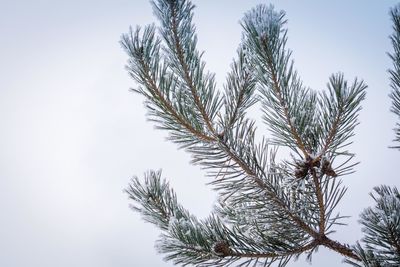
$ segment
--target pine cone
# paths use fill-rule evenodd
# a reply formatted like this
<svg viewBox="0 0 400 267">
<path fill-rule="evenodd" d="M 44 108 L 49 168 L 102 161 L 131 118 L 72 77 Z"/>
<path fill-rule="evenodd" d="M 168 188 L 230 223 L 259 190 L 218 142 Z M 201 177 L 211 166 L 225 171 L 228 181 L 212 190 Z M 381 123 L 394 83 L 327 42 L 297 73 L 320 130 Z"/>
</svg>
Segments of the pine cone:
<svg viewBox="0 0 400 267">
<path fill-rule="evenodd" d="M 319 168 L 321 165 L 321 160 L 318 158 L 311 161 L 313 162 L 310 164 L 314 167 L 315 167 Z"/>
<path fill-rule="evenodd" d="M 294 175 L 297 178 L 301 179 L 306 177 L 308 173 L 308 172 L 311 168 L 315 167 L 319 168 L 321 164 L 320 159 L 314 159 L 310 157 L 307 157 L 305 161 L 300 161 L 296 163 L 296 167 Z"/>
<path fill-rule="evenodd" d="M 330 161 L 326 159 L 325 158 L 322 162 L 321 173 L 325 174 L 332 177 L 337 177 L 337 174 L 336 173 L 332 168 Z"/>
<path fill-rule="evenodd" d="M 296 170 L 295 168 L 295 172 L 294 174 L 296 178 L 301 179 L 305 177 L 308 173 L 308 167 L 306 166 L 301 166 L 303 167 L 297 166 Z"/>
<path fill-rule="evenodd" d="M 310 164 L 308 158 L 307 161 L 300 161 L 296 162 L 296 167 L 295 172 L 294 174 L 296 178 L 300 179 L 305 178 L 308 173 L 308 172 L 310 168 Z"/>
<path fill-rule="evenodd" d="M 213 246 L 213 251 L 219 256 L 224 257 L 230 255 L 231 251 L 229 245 L 227 241 L 223 241 L 223 240 L 221 241 L 217 241 Z"/>
</svg>

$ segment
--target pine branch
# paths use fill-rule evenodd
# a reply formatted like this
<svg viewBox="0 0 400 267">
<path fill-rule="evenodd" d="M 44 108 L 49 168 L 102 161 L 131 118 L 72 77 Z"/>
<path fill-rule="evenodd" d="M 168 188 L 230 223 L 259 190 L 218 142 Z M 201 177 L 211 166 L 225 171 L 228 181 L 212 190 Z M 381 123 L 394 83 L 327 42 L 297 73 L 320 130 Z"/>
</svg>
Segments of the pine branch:
<svg viewBox="0 0 400 267">
<path fill-rule="evenodd" d="M 343 80 L 343 74 L 334 75 L 328 88 L 330 92 L 329 97 L 325 92 L 320 95 L 321 100 L 318 100 L 316 93 L 311 90 L 304 88 L 294 69 L 290 50 L 286 49 L 287 35 L 287 30 L 283 28 L 286 22 L 283 12 L 277 13 L 270 9 L 261 6 L 254 9 L 246 15 L 242 24 L 245 31 L 246 41 L 253 55 L 253 63 L 258 69 L 258 79 L 260 83 L 260 91 L 264 95 L 263 104 L 265 120 L 277 139 L 277 144 L 289 146 L 295 151 L 299 149 L 303 154 L 303 158 L 307 158 L 315 154 L 319 154 L 318 160 L 330 150 L 334 151 L 339 146 L 343 147 L 345 143 L 353 134 L 354 127 L 358 124 L 357 115 L 361 109 L 360 104 L 365 97 L 366 85 L 362 82 L 355 81 L 351 87 L 347 89 L 347 82 Z"/>
<path fill-rule="evenodd" d="M 138 204 L 131 207 L 135 210 L 140 213 L 145 220 L 156 225 L 163 231 L 158 246 L 159 251 L 167 254 L 166 260 L 172 260 L 177 264 L 196 264 L 218 266 L 226 266 L 231 263 L 245 258 L 251 258 L 243 261 L 248 263 L 253 262 L 261 258 L 265 259 L 270 263 L 296 255 L 311 249 L 317 244 L 311 243 L 293 248 L 284 244 L 271 243 L 270 246 L 254 241 L 252 236 L 248 236 L 248 233 L 237 227 L 228 228 L 227 225 L 222 224 L 221 220 L 212 215 L 204 221 L 200 221 L 186 211 L 182 206 L 178 204 L 175 193 L 170 188 L 168 183 L 161 179 L 161 172 L 150 172 L 145 175 L 144 183 L 141 183 L 138 178 L 134 178 L 126 191 L 131 199 Z"/>
<path fill-rule="evenodd" d="M 319 158 L 328 153 L 334 154 L 339 153 L 338 149 L 342 149 L 346 144 L 347 140 L 353 136 L 355 127 L 358 125 L 358 115 L 361 109 L 360 103 L 365 99 L 365 90 L 367 87 L 365 83 L 356 79 L 351 86 L 347 86 L 347 81 L 344 80 L 343 74 L 339 73 L 331 76 L 328 86 L 328 93 L 324 92 L 321 93 L 321 100 L 319 103 L 322 113 L 320 117 L 320 125 L 322 125 L 323 131 L 325 133 L 322 137 L 324 141 L 322 147 Z"/>
<path fill-rule="evenodd" d="M 254 95 L 256 83 L 254 76 L 251 72 L 251 68 L 249 60 L 244 47 L 240 47 L 238 53 L 238 59 L 234 61 L 231 67 L 232 71 L 228 74 L 227 83 L 225 87 L 224 104 L 226 114 L 222 124 L 224 129 L 231 129 L 240 120 L 244 118 L 247 109 L 253 105 L 258 99 Z M 223 137 L 223 133 L 219 134 Z"/>
<path fill-rule="evenodd" d="M 246 34 L 246 45 L 249 46 L 253 56 L 253 63 L 257 68 L 257 75 L 260 85 L 260 91 L 264 96 L 263 101 L 264 117 L 266 122 L 276 137 L 276 142 L 280 145 L 284 145 L 290 147 L 297 153 L 298 148 L 305 159 L 319 152 L 320 145 L 321 126 L 318 121 L 320 114 L 317 104 L 318 104 L 317 94 L 312 90 L 304 87 L 295 70 L 291 58 L 291 51 L 285 47 L 287 40 L 287 31 L 284 27 L 286 23 L 284 16 L 284 12 L 275 12 L 271 7 L 259 6 L 251 11 L 246 15 L 242 24 Z"/>
<path fill-rule="evenodd" d="M 293 67 L 293 63 L 290 58 L 291 52 L 285 48 L 287 31 L 283 27 L 286 23 L 283 12 L 277 13 L 272 9 L 259 6 L 246 14 L 243 24 L 246 35 L 246 43 L 250 48 L 253 55 L 253 64 L 259 68 L 258 76 L 261 86 L 261 92 L 264 96 L 263 103 L 265 119 L 277 139 L 277 143 L 291 147 L 296 152 L 298 148 L 303 153 L 304 163 L 307 167 L 304 171 L 304 176 L 316 166 L 329 149 L 333 146 L 332 142 L 338 131 L 344 137 L 337 142 L 341 144 L 350 137 L 353 128 L 356 124 L 356 115 L 359 111 L 359 104 L 364 97 L 365 86 L 356 82 L 347 97 L 347 87 L 338 92 L 341 103 L 345 106 L 343 112 L 339 114 L 325 139 L 325 146 L 319 156 L 313 156 L 318 150 L 321 133 L 317 119 L 319 115 L 316 94 L 309 90 L 304 89 Z M 325 226 L 325 205 L 319 179 L 314 172 L 313 179 L 319 210 L 319 228 L 324 234 Z M 307 143 L 299 130 L 305 131 L 304 121 L 313 129 L 314 136 Z M 304 109 L 304 102 L 308 104 L 314 116 L 306 115 L 298 110 Z M 303 122 L 295 125 L 296 121 Z M 337 176 L 331 170 L 332 175 Z"/>
<path fill-rule="evenodd" d="M 371 193 L 371 196 L 377 204 L 374 207 L 365 209 L 360 216 L 360 222 L 363 226 L 362 230 L 365 235 L 362 240 L 365 245 L 363 248 L 359 243 L 353 250 L 359 255 L 365 267 L 374 266 L 400 266 L 400 216 L 398 211 L 400 210 L 400 195 L 398 189 L 382 185 L 382 186 L 374 188 L 375 194 Z"/>
<path fill-rule="evenodd" d="M 220 146 L 227 156 L 231 159 L 243 169 L 248 176 L 254 176 L 256 180 L 259 185 L 259 186 L 263 184 L 262 183 L 260 179 L 255 175 L 255 171 L 254 171 L 248 166 L 247 166 L 246 162 L 241 159 L 227 144 L 221 141 L 220 142 Z M 215 141 L 215 140 L 208 137 L 204 137 L 202 133 L 194 132 L 196 131 L 191 131 L 191 133 L 195 133 L 194 134 L 199 136 L 202 140 L 210 141 L 211 142 Z M 281 207 L 284 207 L 283 203 L 276 199 L 277 203 L 280 203 Z M 153 81 L 153 80 L 146 76 L 145 75 L 146 80 L 148 80 Z M 158 92 L 159 90 L 153 88 L 154 86 L 152 87 L 153 91 Z M 187 125 L 183 125 L 187 128 L 191 130 L 191 128 Z M 293 218 L 292 219 L 296 217 L 292 214 L 289 215 Z M 167 105 L 167 111 L 171 107 Z M 174 114 L 173 110 L 169 111 L 173 114 Z M 307 225 L 303 223 L 303 228 Z M 152 82 L 153 85 L 156 82 Z M 295 220 L 299 221 L 301 220 L 297 219 Z M 178 120 L 178 122 L 180 122 L 181 123 L 182 122 Z M 266 188 L 264 185 L 264 189 Z M 273 197 L 276 198 L 276 196 Z M 143 68 L 143 63 L 142 66 Z"/>
<path fill-rule="evenodd" d="M 194 142 L 192 135 L 200 139 L 209 141 L 214 139 L 205 134 L 189 120 L 186 114 L 177 111 L 176 105 L 170 100 L 176 94 L 173 90 L 176 85 L 176 81 L 167 70 L 169 65 L 163 66 L 159 55 L 160 45 L 160 40 L 156 38 L 153 26 L 149 26 L 144 29 L 142 38 L 140 35 L 140 28 L 136 28 L 135 32 L 131 29 L 129 34 L 123 35 L 121 43 L 131 59 L 127 68 L 130 74 L 137 82 L 145 87 L 147 91 L 142 88 L 134 90 L 147 98 L 147 105 L 153 120 L 161 124 L 159 127 L 172 130 L 171 139 L 177 142 L 190 143 Z"/>
<path fill-rule="evenodd" d="M 202 140 L 207 141 L 214 142 L 215 140 L 195 130 L 182 119 L 180 117 L 174 110 L 169 102 L 167 102 L 165 98 L 163 98 L 160 92 L 160 89 L 155 86 L 156 83 L 153 79 L 149 74 L 149 68 L 146 64 L 143 58 L 141 53 L 130 53 L 133 55 L 139 54 L 138 58 L 139 66 L 143 70 L 144 74 L 142 74 L 141 81 L 145 84 L 152 94 L 152 98 L 148 96 L 149 100 L 153 100 L 156 96 L 160 102 L 159 106 L 172 115 L 173 118 L 184 126 L 188 130 L 193 134 L 198 137 Z M 261 180 L 257 178 L 254 171 L 237 155 L 233 151 L 226 143 L 221 141 L 221 146 L 226 155 L 230 158 L 244 170 L 248 175 L 256 178 L 259 185 L 262 185 Z M 135 37 L 125 38 L 125 42 L 126 46 L 130 45 L 133 51 L 141 50 L 141 46 L 136 45 L 132 47 L 132 43 L 139 43 L 138 30 Z M 149 33 L 146 33 L 145 36 L 153 36 L 152 30 L 148 29 Z M 152 38 L 146 38 L 149 43 Z M 151 55 L 147 58 L 153 58 L 155 55 Z"/>
<path fill-rule="evenodd" d="M 360 259 L 352 250 L 327 236 L 331 227 L 338 224 L 342 216 L 331 216 L 346 190 L 335 177 L 348 173 L 352 166 L 347 159 L 335 172 L 332 166 L 333 159 L 344 154 L 339 151 L 353 134 L 364 93 L 365 84 L 356 82 L 349 88 L 341 75 L 332 77 L 329 96 L 325 93 L 318 96 L 314 91 L 304 88 L 294 69 L 290 51 L 285 48 L 287 39 L 283 12 L 275 12 L 272 7 L 259 6 L 248 13 L 242 22 L 245 32 L 244 39 L 227 80 L 224 97 L 220 98 L 215 86 L 213 75 L 204 72 L 204 64 L 196 47 L 197 39 L 192 21 L 194 7 L 190 1 L 180 0 L 159 0 L 152 3 L 155 12 L 161 23 L 160 32 L 163 40 L 157 39 L 153 25 L 146 27 L 141 36 L 139 28 L 123 36 L 121 43 L 130 57 L 128 72 L 142 86 L 134 90 L 145 96 L 150 119 L 156 122 L 157 127 L 169 131 L 170 138 L 193 155 L 193 163 L 201 165 L 215 179 L 212 183 L 222 199 L 210 217 L 201 221 L 191 215 L 177 203 L 176 197 L 166 182 L 160 181 L 160 174 L 152 172 L 146 175 L 144 185 L 136 177 L 127 191 L 132 199 L 138 204 L 134 209 L 142 214 L 145 220 L 157 225 L 163 232 L 158 248 L 170 260 L 183 265 L 190 264 L 226 266 L 239 261 L 242 267 L 257 263 L 262 257 L 265 267 L 277 262 L 279 266 L 285 266 L 290 259 L 309 250 L 309 258 L 320 244 L 354 260 Z M 265 139 L 258 145 L 255 141 L 255 122 L 245 117 L 246 110 L 258 100 L 255 91 L 257 85 L 263 98 L 262 103 L 264 118 L 274 135 L 276 144 L 290 147 L 302 159 L 275 164 L 275 151 L 268 148 L 269 142 Z M 225 115 L 220 114 L 223 103 Z M 220 118 L 219 123 L 214 122 L 216 117 Z"/>
<path fill-rule="evenodd" d="M 392 89 L 390 95 L 389 95 L 392 100 L 392 106 L 391 111 L 396 115 L 398 120 L 400 119 L 400 6 L 395 6 L 397 7 L 392 8 L 390 12 L 391 17 L 393 24 L 393 33 L 390 37 L 393 47 L 393 53 L 389 55 L 393 62 L 393 69 L 389 70 L 391 85 L 390 83 Z M 397 123 L 395 129 L 394 128 L 395 133 L 395 137 L 394 142 L 399 143 L 400 141 L 400 123 Z M 400 145 L 398 144 L 392 147 L 395 148 L 400 149 Z"/>
<path fill-rule="evenodd" d="M 156 1 L 152 1 L 154 11 L 161 23 L 160 31 L 166 44 L 164 50 L 170 62 L 172 63 L 170 67 L 177 73 L 183 85 L 190 92 L 193 105 L 186 107 L 191 109 L 195 108 L 199 113 L 205 126 L 212 135 L 216 135 L 212 120 L 217 114 L 221 105 L 221 101 L 218 93 L 215 89 L 214 74 L 204 73 L 205 64 L 201 59 L 201 55 L 196 48 L 197 38 L 192 21 L 194 5 L 189 1 L 175 1 L 160 0 Z"/>
</svg>

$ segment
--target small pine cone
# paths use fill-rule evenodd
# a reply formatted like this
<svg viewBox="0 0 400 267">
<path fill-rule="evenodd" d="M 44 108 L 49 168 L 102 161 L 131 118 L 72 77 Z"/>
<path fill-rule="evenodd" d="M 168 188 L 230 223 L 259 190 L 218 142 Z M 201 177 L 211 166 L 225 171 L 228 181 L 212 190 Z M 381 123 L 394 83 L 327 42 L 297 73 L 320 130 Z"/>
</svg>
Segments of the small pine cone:
<svg viewBox="0 0 400 267">
<path fill-rule="evenodd" d="M 321 170 L 322 173 L 332 177 L 337 177 L 337 174 L 336 173 L 332 168 L 331 164 L 329 160 L 325 159 L 324 161 L 323 159 Z"/>
<path fill-rule="evenodd" d="M 320 159 L 315 159 L 317 160 L 312 160 L 311 166 L 312 165 L 314 167 L 315 167 L 319 168 L 321 164 L 321 163 Z"/>
<path fill-rule="evenodd" d="M 230 255 L 231 251 L 229 245 L 227 241 L 217 241 L 213 246 L 213 251 L 219 256 L 224 257 Z"/>
<path fill-rule="evenodd" d="M 294 174 L 296 178 L 301 179 L 305 177 L 306 177 L 306 176 L 308 173 L 308 168 L 306 167 L 297 167 Z"/>
<path fill-rule="evenodd" d="M 300 162 L 296 162 L 296 166 L 294 175 L 295 175 L 296 178 L 301 179 L 307 176 L 310 166 L 308 161 L 298 161 Z"/>
</svg>

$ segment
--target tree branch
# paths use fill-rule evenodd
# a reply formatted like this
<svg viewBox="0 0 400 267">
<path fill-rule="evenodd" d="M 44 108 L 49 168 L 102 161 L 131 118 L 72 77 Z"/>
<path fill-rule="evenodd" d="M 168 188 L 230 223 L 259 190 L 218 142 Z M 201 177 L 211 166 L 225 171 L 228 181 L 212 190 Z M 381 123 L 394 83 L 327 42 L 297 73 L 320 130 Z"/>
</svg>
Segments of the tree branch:
<svg viewBox="0 0 400 267">
<path fill-rule="evenodd" d="M 254 258 L 270 258 L 285 257 L 302 253 L 312 249 L 318 245 L 316 241 L 315 240 L 307 244 L 302 246 L 296 249 L 282 253 L 246 253 L 232 252 L 228 255 L 227 256 L 241 257 L 243 258 L 247 257 Z"/>
<path fill-rule="evenodd" d="M 145 81 L 147 86 L 156 97 L 162 102 L 165 107 L 166 111 L 170 113 L 182 126 L 192 134 L 196 136 L 200 139 L 204 141 L 210 142 L 215 141 L 215 138 L 209 136 L 201 132 L 194 128 L 183 118 L 179 115 L 171 104 L 160 92 L 160 91 L 155 82 L 155 79 L 148 73 L 151 73 L 149 67 L 142 58 L 140 61 L 140 65 L 141 64 L 145 74 Z"/>
<path fill-rule="evenodd" d="M 212 125 L 212 123 L 197 93 L 197 90 L 195 86 L 192 78 L 190 74 L 188 65 L 186 63 L 184 54 L 177 31 L 178 31 L 177 21 L 175 9 L 173 7 L 171 16 L 172 18 L 172 30 L 174 43 L 176 50 L 179 62 L 183 70 L 184 74 L 184 79 L 188 86 L 192 94 L 196 106 L 200 112 L 202 117 L 208 128 L 211 133 L 215 136 L 216 134 L 215 130 Z"/>
<path fill-rule="evenodd" d="M 343 256 L 351 258 L 357 261 L 361 261 L 361 259 L 355 254 L 353 250 L 346 246 L 341 244 L 338 242 L 330 239 L 324 235 L 322 235 L 319 242 L 326 247 L 335 251 L 343 255 Z"/>
<path fill-rule="evenodd" d="M 320 234 L 324 234 L 325 232 L 325 204 L 323 198 L 323 192 L 322 192 L 319 178 L 316 173 L 315 169 L 312 166 L 311 171 L 311 172 L 313 179 L 313 180 L 315 187 L 318 202 L 319 210 L 319 232 Z"/>
<path fill-rule="evenodd" d="M 328 136 L 325 141 L 325 143 L 322 150 L 320 152 L 318 156 L 315 160 L 320 160 L 329 148 L 332 142 L 335 135 L 336 135 L 340 120 L 341 115 L 342 117 L 342 111 L 343 113 L 342 107 L 339 107 L 339 111 L 337 116 L 328 135 Z"/>
<path fill-rule="evenodd" d="M 283 110 L 285 119 L 286 119 L 286 123 L 289 125 L 290 131 L 298 147 L 303 153 L 304 157 L 307 158 L 310 156 L 301 138 L 293 124 L 289 115 L 289 112 L 286 104 L 282 96 L 280 87 L 277 76 L 277 73 L 273 64 L 270 57 L 268 57 L 267 64 L 269 69 L 270 69 L 272 76 L 271 78 L 273 82 L 273 89 L 278 98 L 279 103 L 280 105 Z"/>
</svg>

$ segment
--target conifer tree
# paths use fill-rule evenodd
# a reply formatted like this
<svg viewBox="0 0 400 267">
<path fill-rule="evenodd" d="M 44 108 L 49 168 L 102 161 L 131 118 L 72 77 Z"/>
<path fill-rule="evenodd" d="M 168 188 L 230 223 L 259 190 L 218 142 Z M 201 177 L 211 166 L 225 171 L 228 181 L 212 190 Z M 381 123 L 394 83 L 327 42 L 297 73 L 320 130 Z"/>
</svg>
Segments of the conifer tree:
<svg viewBox="0 0 400 267">
<path fill-rule="evenodd" d="M 343 216 L 335 209 L 347 190 L 340 180 L 354 171 L 354 155 L 348 151 L 350 146 L 367 86 L 362 80 L 347 81 L 342 73 L 332 74 L 325 91 L 314 91 L 303 84 L 295 69 L 290 51 L 287 47 L 287 34 L 285 13 L 270 6 L 260 5 L 247 12 L 241 21 L 243 36 L 222 91 L 217 88 L 213 73 L 208 72 L 197 45 L 197 37 L 192 19 L 194 6 L 189 0 L 153 0 L 152 6 L 161 26 L 149 25 L 143 28 L 138 27 L 123 35 L 121 43 L 129 58 L 126 70 L 139 85 L 134 91 L 144 96 L 149 118 L 159 128 L 167 131 L 170 140 L 192 155 L 193 163 L 205 169 L 212 185 L 219 197 L 218 202 L 208 218 L 200 220 L 179 204 L 175 193 L 160 171 L 150 171 L 141 179 L 134 177 L 126 191 L 133 202 L 132 208 L 141 214 L 144 220 L 157 226 L 161 232 L 157 245 L 158 251 L 165 255 L 165 259 L 179 265 L 212 266 L 283 266 L 303 253 L 310 259 L 319 246 L 323 246 L 345 257 L 347 262 L 356 266 L 399 266 L 400 222 L 400 196 L 397 190 L 384 186 L 375 188 L 376 207 L 365 210 L 361 216 L 361 223 L 364 227 L 366 245 L 357 244 L 352 247 L 331 238 L 331 233 L 343 224 Z M 248 117 L 247 110 L 258 102 L 262 109 L 263 120 L 272 135 L 257 139 L 254 119 Z M 290 150 L 290 158 L 278 161 L 276 156 L 279 146 Z"/>
</svg>

